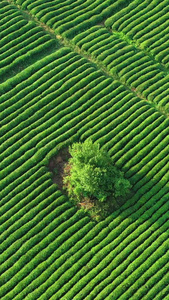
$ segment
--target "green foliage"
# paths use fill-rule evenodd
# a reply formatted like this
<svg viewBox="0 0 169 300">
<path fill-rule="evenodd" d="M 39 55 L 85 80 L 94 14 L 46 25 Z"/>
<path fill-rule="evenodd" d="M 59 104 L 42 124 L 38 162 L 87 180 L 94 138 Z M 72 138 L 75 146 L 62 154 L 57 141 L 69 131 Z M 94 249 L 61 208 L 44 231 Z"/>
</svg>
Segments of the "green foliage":
<svg viewBox="0 0 169 300">
<path fill-rule="evenodd" d="M 72 156 L 69 161 L 69 173 L 65 174 L 64 182 L 67 188 L 69 196 L 72 198 L 75 197 L 79 201 L 84 197 L 97 198 L 100 202 L 104 202 L 110 197 L 116 199 L 119 197 L 125 197 L 129 190 L 131 186 L 128 180 L 124 179 L 124 174 L 115 167 L 110 156 L 109 157 L 108 153 L 100 149 L 100 145 L 96 143 L 93 144 L 91 140 L 87 140 L 83 143 L 76 143 L 72 145 L 69 149 L 71 156 Z"/>
</svg>

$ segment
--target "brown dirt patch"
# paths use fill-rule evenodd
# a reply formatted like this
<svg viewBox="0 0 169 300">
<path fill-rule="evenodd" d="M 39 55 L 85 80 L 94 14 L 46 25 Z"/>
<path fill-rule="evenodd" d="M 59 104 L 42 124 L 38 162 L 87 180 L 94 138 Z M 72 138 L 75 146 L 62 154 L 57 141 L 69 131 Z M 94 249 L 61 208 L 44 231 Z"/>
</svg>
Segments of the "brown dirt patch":
<svg viewBox="0 0 169 300">
<path fill-rule="evenodd" d="M 63 193 L 65 193 L 64 189 L 63 191 L 63 181 L 64 169 L 66 164 L 68 160 L 71 156 L 68 148 L 65 148 L 58 152 L 57 156 L 56 156 L 50 159 L 48 167 L 53 176 L 52 177 L 54 183 L 57 184 L 59 189 L 62 190 Z"/>
<path fill-rule="evenodd" d="M 95 205 L 95 201 L 89 198 L 85 197 L 84 197 L 81 202 L 80 202 L 76 205 L 80 208 L 82 208 L 88 210 L 92 209 Z"/>
</svg>

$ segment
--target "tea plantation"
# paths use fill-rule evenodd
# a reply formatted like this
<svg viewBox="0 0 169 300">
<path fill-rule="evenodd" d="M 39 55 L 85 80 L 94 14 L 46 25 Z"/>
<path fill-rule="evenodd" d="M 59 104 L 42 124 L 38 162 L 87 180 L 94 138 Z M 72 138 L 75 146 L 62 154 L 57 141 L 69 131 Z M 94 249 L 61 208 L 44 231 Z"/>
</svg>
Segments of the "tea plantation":
<svg viewBox="0 0 169 300">
<path fill-rule="evenodd" d="M 131 300 L 169 300 L 169 132 L 169 0 L 7 0 L 1 0 L 0 6 L 0 171 L 0 300 L 7 300 Z M 83 142 L 88 138 L 99 143 L 102 149 L 108 152 L 115 164 L 125 175 L 132 185 L 133 192 L 130 198 L 106 218 L 98 223 L 91 219 L 86 211 L 77 208 L 53 181 L 49 167 L 49 160 L 61 150 L 76 142 Z"/>
</svg>

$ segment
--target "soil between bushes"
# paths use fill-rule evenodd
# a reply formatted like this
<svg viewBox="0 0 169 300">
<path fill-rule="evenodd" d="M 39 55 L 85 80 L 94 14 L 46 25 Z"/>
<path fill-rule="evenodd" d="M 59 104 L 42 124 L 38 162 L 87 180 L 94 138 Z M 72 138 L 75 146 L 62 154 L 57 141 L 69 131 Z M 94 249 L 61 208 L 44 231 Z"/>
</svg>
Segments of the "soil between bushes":
<svg viewBox="0 0 169 300">
<path fill-rule="evenodd" d="M 60 150 L 57 156 L 50 159 L 49 164 L 49 169 L 53 176 L 52 177 L 54 183 L 57 184 L 59 189 L 65 194 L 67 194 L 65 190 L 63 189 L 63 185 L 64 169 L 68 161 L 71 156 L 68 148 L 63 148 L 65 149 Z"/>
</svg>

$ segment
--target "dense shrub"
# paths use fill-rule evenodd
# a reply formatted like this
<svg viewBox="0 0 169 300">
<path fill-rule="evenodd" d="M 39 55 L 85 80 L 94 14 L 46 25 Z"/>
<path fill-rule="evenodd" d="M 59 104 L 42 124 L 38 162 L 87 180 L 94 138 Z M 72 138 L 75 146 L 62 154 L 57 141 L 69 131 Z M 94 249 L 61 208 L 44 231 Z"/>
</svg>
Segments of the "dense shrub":
<svg viewBox="0 0 169 300">
<path fill-rule="evenodd" d="M 75 198 L 80 201 L 84 197 L 93 197 L 97 199 L 101 202 L 105 202 L 109 196 L 115 199 L 119 197 L 125 197 L 129 190 L 131 186 L 128 180 L 124 179 L 124 174 L 116 168 L 107 152 L 100 149 L 100 145 L 96 143 L 93 144 L 91 140 L 87 140 L 83 143 L 76 143 L 71 146 L 69 150 L 72 157 L 70 159 L 65 169 L 65 173 L 64 182 L 68 191 L 68 193 L 71 198 Z"/>
</svg>

